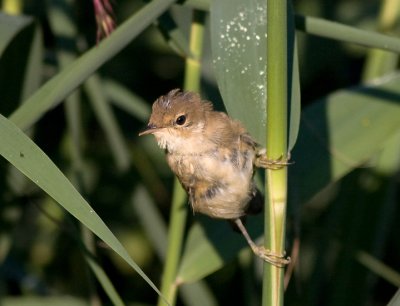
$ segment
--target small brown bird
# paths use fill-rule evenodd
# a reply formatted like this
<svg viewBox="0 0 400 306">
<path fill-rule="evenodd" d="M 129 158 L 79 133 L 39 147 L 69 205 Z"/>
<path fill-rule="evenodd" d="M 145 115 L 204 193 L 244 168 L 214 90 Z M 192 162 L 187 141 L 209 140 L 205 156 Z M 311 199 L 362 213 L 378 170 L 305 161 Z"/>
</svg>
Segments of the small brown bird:
<svg viewBox="0 0 400 306">
<path fill-rule="evenodd" d="M 283 255 L 276 254 L 254 243 L 240 219 L 253 209 L 250 204 L 252 199 L 256 196 L 257 191 L 253 178 L 255 167 L 272 168 L 279 168 L 288 164 L 284 160 L 271 161 L 266 158 L 265 153 L 252 138 L 240 122 L 232 119 L 222 112 L 214 111 L 211 103 L 207 101 L 202 101 L 198 94 L 191 92 L 183 92 L 178 89 L 174 89 L 164 96 L 159 97 L 152 106 L 152 112 L 147 128 L 138 135 L 154 134 L 160 148 L 165 150 L 168 164 L 177 177 L 188 194 L 193 211 L 202 213 L 214 218 L 232 220 L 243 234 L 255 254 L 271 264 L 282 267 L 291 260 Z"/>
</svg>

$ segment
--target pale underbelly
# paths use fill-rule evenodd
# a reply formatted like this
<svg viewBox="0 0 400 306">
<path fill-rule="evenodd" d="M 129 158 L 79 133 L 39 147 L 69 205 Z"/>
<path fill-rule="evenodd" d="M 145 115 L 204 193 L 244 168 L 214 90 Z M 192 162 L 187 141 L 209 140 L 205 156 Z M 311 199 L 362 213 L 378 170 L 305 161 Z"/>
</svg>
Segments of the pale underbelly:
<svg viewBox="0 0 400 306">
<path fill-rule="evenodd" d="M 252 179 L 253 173 L 253 156 L 249 154 L 239 156 L 236 154 L 235 158 L 228 158 L 223 155 L 207 155 L 167 156 L 168 162 L 184 187 L 188 192 L 193 211 L 205 214 L 215 218 L 232 219 L 244 216 L 250 200 L 254 193 L 254 184 Z"/>
</svg>

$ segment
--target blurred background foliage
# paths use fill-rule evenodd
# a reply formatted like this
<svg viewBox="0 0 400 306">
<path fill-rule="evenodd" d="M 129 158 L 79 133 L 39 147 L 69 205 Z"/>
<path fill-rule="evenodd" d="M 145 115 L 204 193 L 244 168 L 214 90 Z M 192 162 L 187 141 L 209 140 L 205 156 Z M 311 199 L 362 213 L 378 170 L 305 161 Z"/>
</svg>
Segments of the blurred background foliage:
<svg viewBox="0 0 400 306">
<path fill-rule="evenodd" d="M 73 183 L 125 247 L 133 259 L 159 287 L 166 250 L 166 235 L 173 184 L 173 177 L 153 139 L 136 137 L 147 121 L 152 101 L 174 88 L 182 88 L 186 50 L 193 8 L 207 11 L 209 2 L 192 0 L 172 6 L 169 15 L 147 27 L 103 65 L 81 86 L 62 103 L 58 103 L 37 120 L 25 125 L 24 130 Z M 317 194 L 302 194 L 297 190 L 308 184 L 297 177 L 294 168 L 290 197 L 288 240 L 290 248 L 299 252 L 299 257 L 285 296 L 285 305 L 386 305 L 400 286 L 400 242 L 399 169 L 400 143 L 398 129 L 389 135 L 385 146 L 379 145 L 375 152 L 341 179 L 322 186 Z M 158 297 L 138 274 L 99 240 L 88 233 L 48 196 L 2 159 L 0 166 L 0 305 L 101 305 L 118 304 L 95 278 L 86 264 L 82 241 L 95 249 L 98 261 L 121 298 L 128 305 L 154 305 Z M 11 1 L 3 0 L 0 26 L 0 113 L 7 118 L 43 84 L 96 44 L 98 35 L 92 1 L 61 0 Z M 366 83 L 375 77 L 392 73 L 398 66 L 398 55 L 314 36 L 297 31 L 302 107 L 311 111 L 302 126 L 318 120 L 317 101 L 338 90 Z M 183 286 L 178 305 L 258 305 L 260 301 L 260 265 L 244 250 L 235 259 L 224 261 L 222 268 L 190 286 Z M 394 6 L 392 22 L 385 24 L 382 14 L 384 1 L 347 0 L 343 1 L 295 0 L 293 4 L 295 13 L 328 19 L 363 29 L 383 32 L 395 36 L 399 35 L 399 5 Z M 206 32 L 202 70 L 202 95 L 213 101 L 217 109 L 223 109 L 212 67 L 210 35 Z M 293 154 L 293 161 L 303 163 L 304 171 L 314 172 L 316 181 L 325 182 L 316 169 L 319 156 L 300 144 Z M 117 0 L 112 3 L 117 24 L 121 24 L 147 4 L 138 0 Z M 188 228 L 198 219 L 210 224 L 208 228 L 213 230 L 214 222 L 189 214 Z M 181 31 L 171 40 L 175 27 L 172 19 Z M 231 237 L 229 226 L 223 225 L 227 237 Z M 371 63 L 378 57 L 383 58 L 380 64 Z M 395 91 L 398 86 L 395 82 L 390 89 Z M 370 56 L 374 52 L 380 52 L 378 56 Z M 314 167 L 308 170 L 307 162 Z"/>
</svg>

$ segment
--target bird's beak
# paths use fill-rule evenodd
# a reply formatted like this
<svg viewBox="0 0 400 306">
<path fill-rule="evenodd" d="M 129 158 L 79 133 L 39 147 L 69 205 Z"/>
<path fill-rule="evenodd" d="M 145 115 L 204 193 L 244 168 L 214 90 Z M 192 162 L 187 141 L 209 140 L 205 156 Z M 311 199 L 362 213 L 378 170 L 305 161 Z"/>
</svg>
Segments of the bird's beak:
<svg viewBox="0 0 400 306">
<path fill-rule="evenodd" d="M 152 134 L 160 129 L 161 128 L 159 128 L 153 124 L 148 124 L 146 128 L 138 134 L 140 135 L 138 136 L 149 135 L 147 134 Z"/>
</svg>

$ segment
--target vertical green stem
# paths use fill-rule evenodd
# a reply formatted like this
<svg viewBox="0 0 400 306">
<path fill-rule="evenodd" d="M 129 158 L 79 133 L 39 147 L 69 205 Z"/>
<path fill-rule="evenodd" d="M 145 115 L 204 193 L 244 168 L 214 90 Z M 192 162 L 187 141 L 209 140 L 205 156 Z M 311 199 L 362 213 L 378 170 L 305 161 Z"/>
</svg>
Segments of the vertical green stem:
<svg viewBox="0 0 400 306">
<path fill-rule="evenodd" d="M 168 236 L 168 248 L 165 266 L 162 279 L 161 288 L 161 292 L 166 298 L 170 305 L 176 305 L 177 287 L 178 285 L 175 281 L 183 243 L 185 225 L 188 208 L 186 204 L 186 195 L 178 180 L 175 178 L 172 206 Z M 205 16 L 204 12 L 194 11 L 190 37 L 190 48 L 191 56 L 186 59 L 186 64 L 184 84 L 184 90 L 200 91 L 201 66 L 200 62 L 201 58 L 204 32 L 204 22 Z M 158 306 L 165 305 L 164 301 L 160 298 L 158 302 Z"/>
<path fill-rule="evenodd" d="M 186 202 L 186 196 L 184 191 L 177 180 L 175 179 L 169 228 L 168 233 L 168 247 L 164 269 L 161 284 L 161 293 L 171 305 L 175 305 L 177 291 L 176 284 L 174 283 L 181 253 L 184 235 L 184 231 L 186 222 L 187 211 Z M 165 304 L 164 300 L 160 297 L 157 304 L 160 306 Z"/>
<path fill-rule="evenodd" d="M 399 55 L 396 53 L 378 49 L 369 49 L 367 55 L 363 71 L 362 80 L 366 82 L 390 72 L 394 71 L 398 64 L 399 59 Z M 377 28 L 380 32 L 385 33 L 392 31 L 396 24 L 398 20 L 400 5 L 400 0 L 386 0 L 382 1 L 380 11 L 378 23 Z"/>
<path fill-rule="evenodd" d="M 4 0 L 2 4 L 1 10 L 9 14 L 15 15 L 19 15 L 22 14 L 23 8 L 23 1 L 21 0 Z"/>
<path fill-rule="evenodd" d="M 267 7 L 267 117 L 267 150 L 268 158 L 273 160 L 286 157 L 287 153 L 287 74 L 287 2 L 280 0 L 267 0 Z M 278 170 L 267 169 L 265 223 L 265 247 L 276 253 L 280 254 L 284 254 L 285 223 L 287 192 L 287 170 L 285 167 Z M 283 294 L 284 290 L 283 281 L 283 275 L 284 269 L 265 263 L 264 268 L 263 291 L 263 305 L 272 305 L 274 306 L 283 305 Z"/>
<path fill-rule="evenodd" d="M 205 14 L 203 11 L 194 11 L 193 16 L 193 20 L 191 28 L 190 41 L 190 48 L 191 56 L 186 59 L 185 73 L 184 86 L 185 90 L 188 90 L 198 92 L 200 91 L 201 65 L 201 60 L 203 43 Z"/>
</svg>

